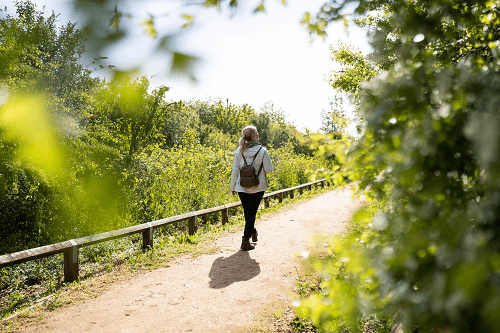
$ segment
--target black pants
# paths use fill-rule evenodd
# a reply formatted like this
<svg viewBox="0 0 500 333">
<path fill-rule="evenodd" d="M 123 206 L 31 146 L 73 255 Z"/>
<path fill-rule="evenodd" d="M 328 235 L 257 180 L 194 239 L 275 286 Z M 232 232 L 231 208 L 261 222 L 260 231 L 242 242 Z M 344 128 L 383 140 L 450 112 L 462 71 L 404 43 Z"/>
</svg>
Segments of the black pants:
<svg viewBox="0 0 500 333">
<path fill-rule="evenodd" d="M 264 194 L 264 191 L 261 192 L 253 193 L 238 192 L 239 197 L 242 203 L 244 211 L 245 223 L 244 238 L 250 239 L 252 232 L 256 231 L 255 226 L 255 222 L 256 216 L 259 206 Z"/>
</svg>

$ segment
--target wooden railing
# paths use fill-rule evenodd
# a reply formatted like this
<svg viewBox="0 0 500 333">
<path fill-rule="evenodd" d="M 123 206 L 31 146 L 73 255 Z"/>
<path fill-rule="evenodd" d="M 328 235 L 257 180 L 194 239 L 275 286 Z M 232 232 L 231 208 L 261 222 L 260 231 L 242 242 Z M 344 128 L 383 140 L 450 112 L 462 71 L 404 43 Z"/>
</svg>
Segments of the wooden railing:
<svg viewBox="0 0 500 333">
<path fill-rule="evenodd" d="M 57 254 L 64 253 L 64 277 L 65 281 L 70 282 L 77 280 L 79 273 L 79 265 L 78 256 L 80 248 L 142 232 L 142 245 L 143 249 L 153 248 L 153 230 L 159 227 L 185 220 L 188 220 L 189 232 L 190 236 L 197 231 L 197 217 L 218 212 L 222 212 L 222 224 L 228 223 L 228 209 L 240 206 L 242 202 L 235 202 L 224 205 L 192 212 L 146 223 L 121 229 L 90 236 L 70 240 L 0 256 L 0 268 L 8 267 L 21 263 Z M 290 198 L 294 198 L 294 193 L 296 189 L 302 195 L 304 187 L 311 191 L 313 185 L 319 186 L 323 187 L 328 184 L 324 178 L 316 181 L 285 189 L 265 194 L 263 198 L 265 206 L 269 208 L 269 198 L 277 196 L 280 203 L 284 195 L 288 194 Z"/>
</svg>

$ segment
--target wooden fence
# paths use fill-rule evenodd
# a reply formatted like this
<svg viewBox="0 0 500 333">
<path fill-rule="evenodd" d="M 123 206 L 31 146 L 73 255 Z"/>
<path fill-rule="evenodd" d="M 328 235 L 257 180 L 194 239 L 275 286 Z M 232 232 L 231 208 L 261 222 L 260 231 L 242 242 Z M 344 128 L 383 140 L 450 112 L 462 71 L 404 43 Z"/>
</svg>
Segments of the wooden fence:
<svg viewBox="0 0 500 333">
<path fill-rule="evenodd" d="M 155 228 L 182 221 L 188 221 L 189 233 L 191 235 L 195 233 L 197 229 L 197 217 L 218 212 L 222 212 L 222 224 L 228 223 L 228 209 L 241 206 L 241 202 L 235 202 L 229 204 L 188 213 L 125 228 L 90 236 L 73 239 L 54 244 L 43 246 L 14 253 L 0 256 L 0 268 L 8 267 L 21 263 L 57 254 L 64 253 L 64 277 L 65 281 L 70 282 L 77 280 L 79 273 L 79 264 L 78 257 L 80 248 L 142 232 L 142 245 L 143 249 L 153 248 L 153 231 Z M 311 191 L 313 185 L 319 186 L 323 187 L 328 184 L 324 178 L 317 181 L 265 194 L 263 198 L 265 206 L 269 208 L 269 198 L 277 196 L 280 203 L 284 195 L 288 194 L 292 199 L 296 190 L 302 195 L 304 187 Z"/>
</svg>

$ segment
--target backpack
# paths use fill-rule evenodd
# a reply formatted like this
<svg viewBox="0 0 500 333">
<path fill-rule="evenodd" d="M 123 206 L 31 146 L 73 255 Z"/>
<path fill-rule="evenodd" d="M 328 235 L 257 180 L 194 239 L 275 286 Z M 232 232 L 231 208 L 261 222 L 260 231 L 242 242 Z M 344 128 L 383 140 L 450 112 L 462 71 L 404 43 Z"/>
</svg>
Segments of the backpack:
<svg viewBox="0 0 500 333">
<path fill-rule="evenodd" d="M 260 167 L 258 172 L 256 172 L 256 168 L 252 165 L 256 157 L 260 151 L 262 147 L 259 148 L 259 149 L 253 157 L 252 163 L 248 164 L 247 164 L 246 160 L 243 154 L 242 155 L 244 161 L 244 165 L 240 170 L 240 184 L 242 187 L 249 188 L 259 185 L 259 181 L 258 177 L 261 171 L 263 166 L 263 161 Z"/>
</svg>

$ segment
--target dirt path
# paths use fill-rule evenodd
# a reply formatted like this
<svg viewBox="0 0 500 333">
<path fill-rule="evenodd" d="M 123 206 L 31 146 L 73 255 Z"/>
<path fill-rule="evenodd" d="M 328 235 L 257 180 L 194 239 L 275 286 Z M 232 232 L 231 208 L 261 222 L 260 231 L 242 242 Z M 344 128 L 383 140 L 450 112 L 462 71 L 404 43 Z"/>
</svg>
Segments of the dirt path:
<svg viewBox="0 0 500 333">
<path fill-rule="evenodd" d="M 270 309 L 276 303 L 290 302 L 290 295 L 298 276 L 294 268 L 298 265 L 296 255 L 307 248 L 312 235 L 322 233 L 342 233 L 353 211 L 363 203 L 352 199 L 352 191 L 348 188 L 324 193 L 310 200 L 299 202 L 258 220 L 259 241 L 256 249 L 248 252 L 240 251 L 241 233 L 222 236 L 215 241 L 219 252 L 194 258 L 184 257 L 175 261 L 168 267 L 148 272 L 112 286 L 99 297 L 60 308 L 50 313 L 48 317 L 25 328 L 25 332 L 240 332 L 259 326 L 264 308 Z"/>
</svg>

